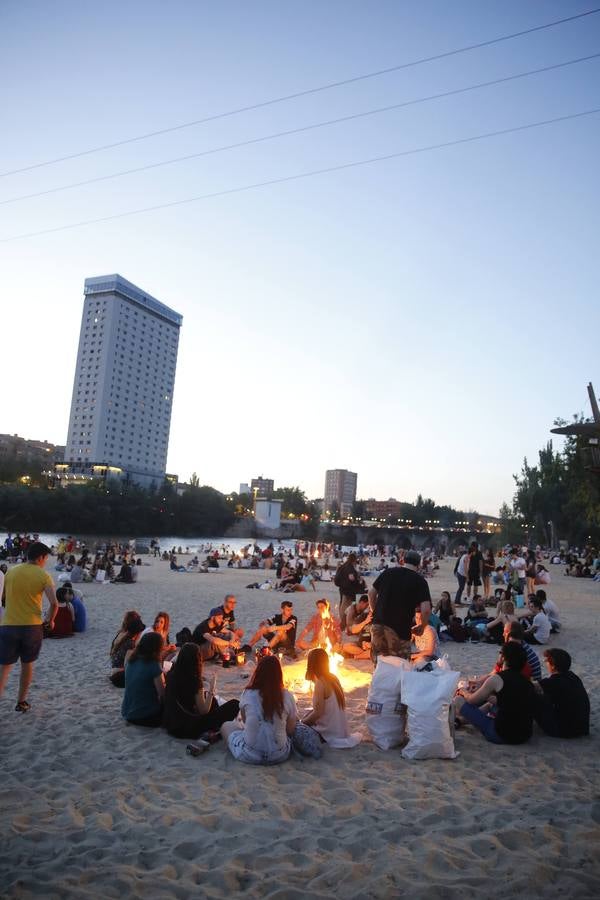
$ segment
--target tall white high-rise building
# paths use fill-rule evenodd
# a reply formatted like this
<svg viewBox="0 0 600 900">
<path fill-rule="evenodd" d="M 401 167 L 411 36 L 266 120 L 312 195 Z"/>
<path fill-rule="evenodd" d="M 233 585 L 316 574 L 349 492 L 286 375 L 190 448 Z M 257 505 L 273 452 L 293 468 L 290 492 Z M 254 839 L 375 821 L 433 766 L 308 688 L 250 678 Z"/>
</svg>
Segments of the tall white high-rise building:
<svg viewBox="0 0 600 900">
<path fill-rule="evenodd" d="M 165 475 L 181 316 L 118 274 L 85 279 L 85 297 L 63 470 L 73 475 L 94 476 L 120 475 L 142 486 L 160 485 Z"/>
</svg>

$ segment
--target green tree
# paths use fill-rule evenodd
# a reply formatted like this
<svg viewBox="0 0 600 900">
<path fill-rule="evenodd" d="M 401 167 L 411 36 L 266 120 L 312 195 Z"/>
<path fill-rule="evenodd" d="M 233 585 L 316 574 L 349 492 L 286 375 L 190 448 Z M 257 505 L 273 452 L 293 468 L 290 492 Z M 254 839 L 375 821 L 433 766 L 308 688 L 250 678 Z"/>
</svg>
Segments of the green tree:
<svg viewBox="0 0 600 900">
<path fill-rule="evenodd" d="M 305 493 L 297 487 L 282 487 L 275 490 L 272 498 L 282 500 L 282 516 L 285 517 L 292 515 L 298 517 L 309 512 L 309 505 Z"/>
</svg>

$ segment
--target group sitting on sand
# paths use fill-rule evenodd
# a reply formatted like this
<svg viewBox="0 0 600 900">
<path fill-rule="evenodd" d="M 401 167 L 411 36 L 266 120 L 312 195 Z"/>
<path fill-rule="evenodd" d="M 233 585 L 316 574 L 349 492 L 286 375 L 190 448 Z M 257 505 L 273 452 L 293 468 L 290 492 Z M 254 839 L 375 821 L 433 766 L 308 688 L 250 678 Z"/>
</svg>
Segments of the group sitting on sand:
<svg viewBox="0 0 600 900">
<path fill-rule="evenodd" d="M 329 658 L 323 649 L 312 649 L 307 660 L 306 678 L 314 683 L 312 711 L 300 721 L 293 695 L 284 689 L 281 665 L 277 656 L 261 656 L 242 698 L 219 703 L 216 694 L 216 673 L 204 679 L 202 649 L 195 643 L 184 643 L 166 676 L 161 665 L 165 654 L 164 638 L 153 629 L 142 636 L 136 646 L 126 654 L 124 674 L 124 693 L 121 710 L 123 718 L 130 724 L 148 727 L 163 727 L 174 737 L 199 741 L 191 748 L 198 752 L 223 736 L 233 756 L 241 761 L 261 765 L 272 765 L 288 759 L 294 745 L 299 752 L 317 756 L 318 743 L 308 740 L 306 729 L 312 728 L 319 742 L 323 740 L 333 747 L 351 747 L 360 742 L 360 735 L 350 734 L 344 710 L 345 698 L 340 682 L 329 670 Z"/>
<path fill-rule="evenodd" d="M 111 647 L 112 680 L 125 688 L 121 714 L 129 723 L 151 727 L 163 726 L 172 736 L 196 742 L 191 752 L 198 753 L 223 736 L 233 757 L 252 764 L 273 764 L 287 759 L 293 750 L 319 757 L 321 741 L 332 747 L 353 747 L 361 738 L 348 732 L 343 687 L 329 669 L 329 657 L 324 647 L 354 658 L 373 656 L 369 631 L 373 614 L 367 594 L 358 597 L 345 608 L 342 622 L 333 614 L 328 599 L 317 599 L 315 612 L 297 638 L 298 622 L 291 599 L 282 601 L 279 611 L 263 621 L 246 643 L 236 620 L 236 596 L 228 594 L 193 631 L 183 628 L 175 645 L 170 642 L 168 613 L 159 611 L 151 628 L 146 629 L 137 611 L 128 611 Z M 589 699 L 580 679 L 571 672 L 571 657 L 563 650 L 551 647 L 543 653 L 549 677 L 542 678 L 540 661 L 532 646 L 560 627 L 556 606 L 540 591 L 530 598 L 529 610 L 517 618 L 512 600 L 500 600 L 496 617 L 485 622 L 486 631 L 502 644 L 498 661 L 490 673 L 461 687 L 455 701 L 457 725 L 472 724 L 492 743 L 522 743 L 531 738 L 534 720 L 549 736 L 574 737 L 589 734 Z M 415 608 L 411 634 L 410 660 L 415 668 L 430 668 L 439 657 L 439 638 L 435 622 L 452 621 L 453 611 L 450 595 L 445 592 L 434 613 L 428 601 Z M 216 695 L 216 674 L 204 677 L 203 665 L 209 661 L 230 664 L 241 654 L 241 660 L 262 641 L 254 672 L 241 698 L 223 701 Z M 282 658 L 295 659 L 302 651 L 308 652 L 305 678 L 313 682 L 313 709 L 300 721 L 293 695 L 283 687 Z M 540 614 L 547 620 L 540 635 Z"/>
</svg>

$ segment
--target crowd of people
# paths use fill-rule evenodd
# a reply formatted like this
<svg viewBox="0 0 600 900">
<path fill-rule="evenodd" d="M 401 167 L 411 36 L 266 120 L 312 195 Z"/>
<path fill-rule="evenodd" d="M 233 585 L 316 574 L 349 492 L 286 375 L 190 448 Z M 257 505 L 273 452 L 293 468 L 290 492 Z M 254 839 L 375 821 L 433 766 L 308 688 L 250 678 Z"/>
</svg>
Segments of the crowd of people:
<svg viewBox="0 0 600 900">
<path fill-rule="evenodd" d="M 443 591 L 434 607 L 420 554 L 412 549 L 378 571 L 368 590 L 360 556 L 353 551 L 340 558 L 333 579 L 340 596 L 335 610 L 327 598 L 317 597 L 313 613 L 300 631 L 292 599 L 288 598 L 248 636 L 236 619 L 237 598 L 231 593 L 193 628 L 185 627 L 171 641 L 169 612 L 160 610 L 149 627 L 136 610 L 127 611 L 110 647 L 111 682 L 124 690 L 121 715 L 131 724 L 165 728 L 171 735 L 193 740 L 192 753 L 200 752 L 222 736 L 233 756 L 248 763 L 271 764 L 284 760 L 294 751 L 319 757 L 322 741 L 333 747 L 354 747 L 361 737 L 349 732 L 342 684 L 329 670 L 330 652 L 377 663 L 380 656 L 400 656 L 416 669 L 431 670 L 440 656 L 440 641 L 459 638 L 459 631 L 502 645 L 493 671 L 462 685 L 456 699 L 456 724 L 474 724 L 492 743 L 521 743 L 531 737 L 534 720 L 549 736 L 574 737 L 589 733 L 589 700 L 582 682 L 571 670 L 571 656 L 554 645 L 543 650 L 548 675 L 543 677 L 535 645 L 545 646 L 561 628 L 560 613 L 543 588 L 535 590 L 540 564 L 536 553 L 524 554 L 512 547 L 507 554 L 507 576 L 495 598 L 484 582 L 486 558 L 490 583 L 498 569 L 495 559 L 472 544 L 457 560 L 458 599 Z M 24 713 L 29 707 L 27 696 L 43 637 L 67 637 L 86 628 L 85 607 L 71 577 L 56 590 L 46 567 L 51 549 L 38 541 L 29 541 L 25 550 L 27 560 L 3 572 L 1 568 L 3 617 L 0 629 L 0 694 L 16 661 L 21 662 L 17 710 Z M 226 666 L 245 663 L 251 654 L 256 656 L 256 666 L 242 697 L 223 701 L 216 692 L 216 674 L 204 675 L 205 665 L 211 662 Z M 300 719 L 293 695 L 283 687 L 282 661 L 295 659 L 306 654 L 306 679 L 313 684 L 312 709 Z M 102 551 L 116 560 L 118 550 L 122 567 L 130 564 L 131 549 L 109 547 Z M 470 605 L 464 618 L 456 615 L 465 587 Z M 66 572 L 70 557 L 67 545 L 61 551 Z M 84 547 L 79 547 L 79 560 L 92 561 Z M 526 606 L 518 601 L 530 587 Z M 495 604 L 494 616 L 487 615 L 489 602 Z M 42 615 L 43 596 L 49 604 Z"/>
</svg>

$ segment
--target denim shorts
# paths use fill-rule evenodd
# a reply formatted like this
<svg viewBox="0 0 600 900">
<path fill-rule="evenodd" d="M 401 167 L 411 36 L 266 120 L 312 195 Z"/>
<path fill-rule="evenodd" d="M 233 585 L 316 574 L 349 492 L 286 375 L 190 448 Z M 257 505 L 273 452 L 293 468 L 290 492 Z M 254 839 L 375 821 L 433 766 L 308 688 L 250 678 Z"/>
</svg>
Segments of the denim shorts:
<svg viewBox="0 0 600 900">
<path fill-rule="evenodd" d="M 22 663 L 31 663 L 38 659 L 43 637 L 43 625 L 13 626 L 4 624 L 0 629 L 0 665 L 13 665 L 19 658 Z"/>
</svg>

